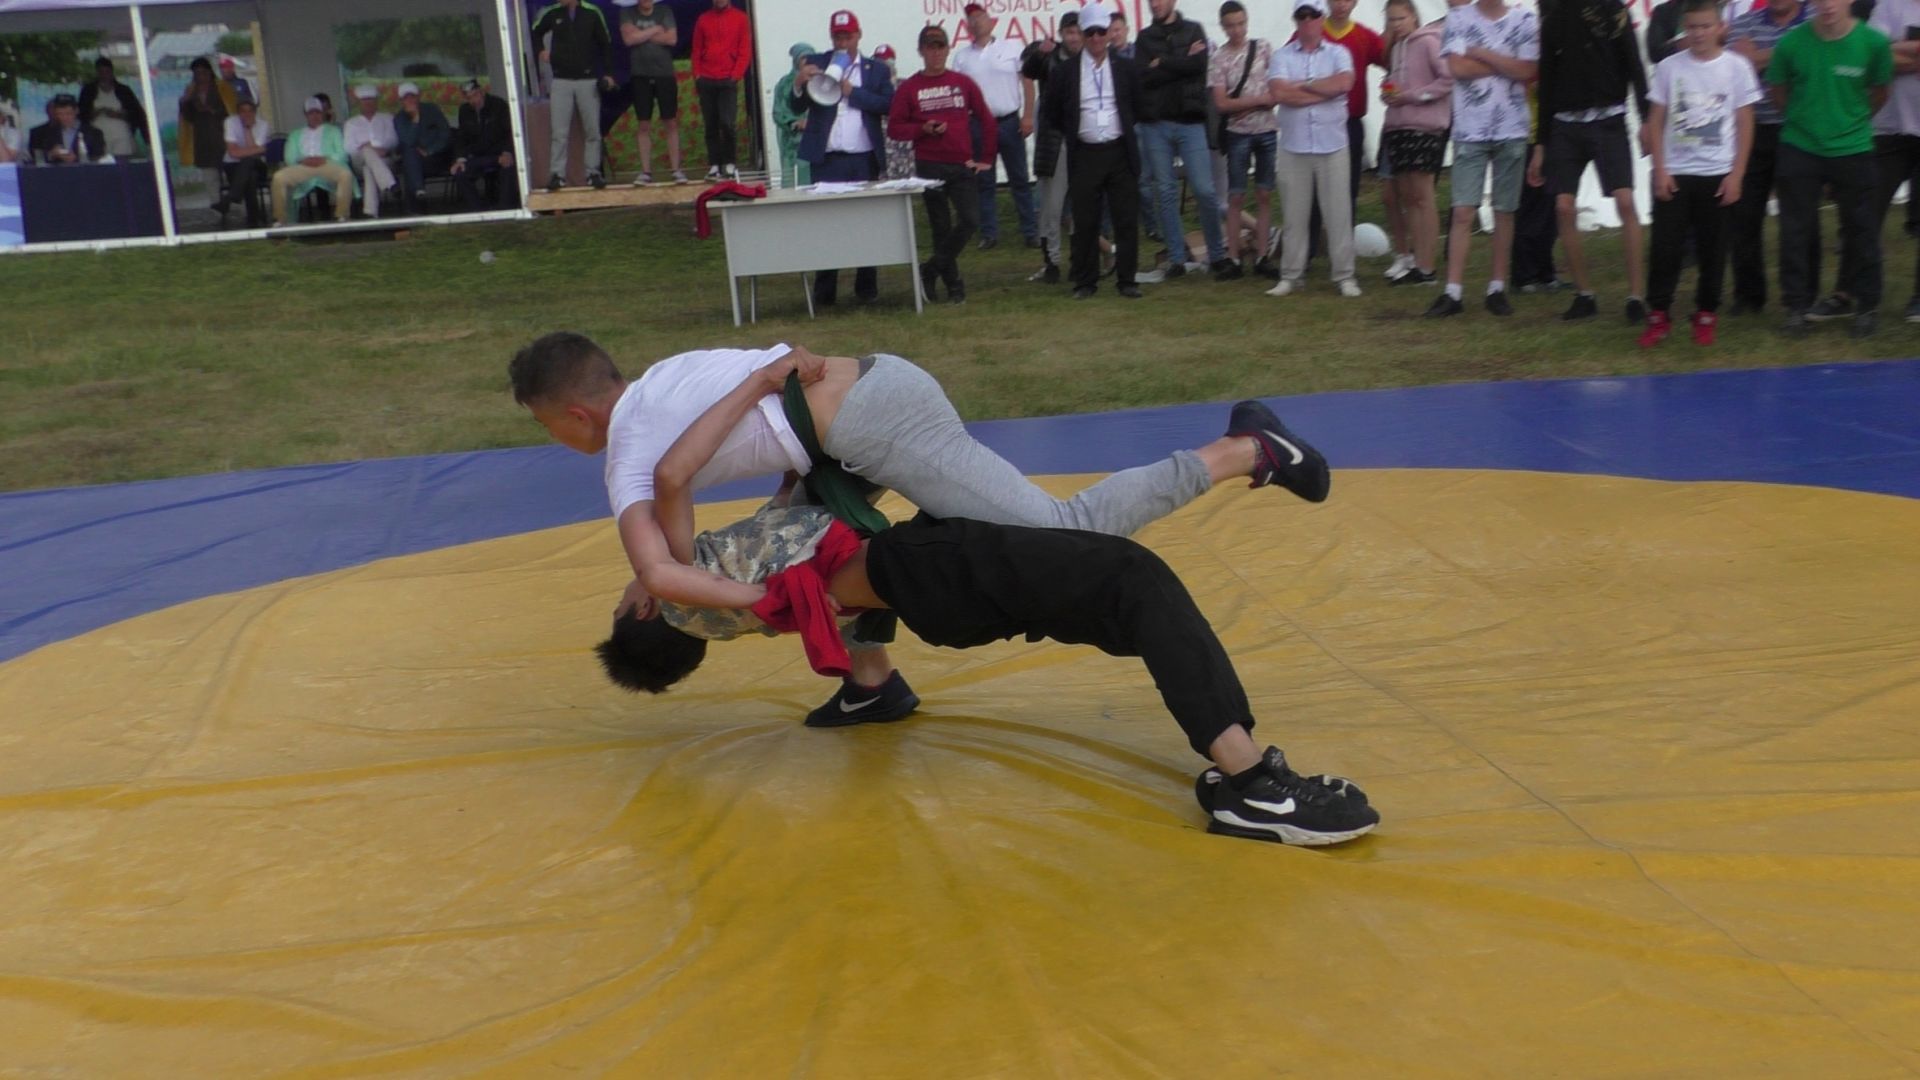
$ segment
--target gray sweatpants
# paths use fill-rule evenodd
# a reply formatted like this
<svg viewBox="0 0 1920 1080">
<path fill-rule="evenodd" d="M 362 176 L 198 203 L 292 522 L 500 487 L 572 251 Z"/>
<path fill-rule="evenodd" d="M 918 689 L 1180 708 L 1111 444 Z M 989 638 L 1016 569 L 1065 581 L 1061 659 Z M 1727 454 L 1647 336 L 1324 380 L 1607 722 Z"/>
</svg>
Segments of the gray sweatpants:
<svg viewBox="0 0 1920 1080">
<path fill-rule="evenodd" d="M 1156 463 L 1118 472 L 1064 500 L 1036 486 L 1007 461 L 972 438 L 934 377 L 900 357 L 881 354 L 849 391 L 821 447 L 853 473 L 895 491 L 936 517 L 969 519 L 1020 526 L 1077 529 L 1125 537 L 1211 489 L 1206 466 L 1198 455 L 1186 449 Z"/>
<path fill-rule="evenodd" d="M 584 162 L 589 174 L 601 171 L 602 141 L 600 119 L 600 97 L 597 83 L 591 79 L 580 80 L 555 78 L 552 83 L 550 103 L 550 166 L 552 173 L 565 179 L 567 175 L 569 143 L 573 111 L 578 109 L 585 133 Z"/>
<path fill-rule="evenodd" d="M 1068 191 L 1068 176 L 1064 140 L 1062 141 L 1052 175 L 1038 178 L 1038 232 L 1046 259 L 1057 264 L 1063 263 L 1061 239 L 1061 231 Z"/>
</svg>

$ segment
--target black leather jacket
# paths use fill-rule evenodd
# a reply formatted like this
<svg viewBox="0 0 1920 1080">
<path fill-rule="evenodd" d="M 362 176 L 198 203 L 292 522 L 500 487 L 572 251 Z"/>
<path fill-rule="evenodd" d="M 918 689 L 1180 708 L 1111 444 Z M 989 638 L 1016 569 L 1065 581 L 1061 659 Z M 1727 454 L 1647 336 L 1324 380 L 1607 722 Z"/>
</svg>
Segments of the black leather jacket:
<svg viewBox="0 0 1920 1080">
<path fill-rule="evenodd" d="M 1209 57 L 1206 49 L 1191 53 L 1193 42 L 1206 42 L 1205 32 L 1199 23 L 1183 18 L 1176 9 L 1172 22 L 1153 21 L 1137 35 L 1134 63 L 1141 76 L 1141 122 L 1170 121 L 1185 123 L 1204 123 L 1207 118 L 1206 76 Z"/>
</svg>

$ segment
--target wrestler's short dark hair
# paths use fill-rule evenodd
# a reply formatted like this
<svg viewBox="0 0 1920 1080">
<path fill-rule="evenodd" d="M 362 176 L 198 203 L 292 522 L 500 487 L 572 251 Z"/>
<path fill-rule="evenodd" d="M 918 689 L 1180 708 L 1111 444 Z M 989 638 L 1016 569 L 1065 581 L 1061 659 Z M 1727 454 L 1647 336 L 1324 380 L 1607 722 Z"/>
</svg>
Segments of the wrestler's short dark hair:
<svg viewBox="0 0 1920 1080">
<path fill-rule="evenodd" d="M 516 403 L 527 406 L 573 398 L 595 398 L 623 383 L 622 376 L 608 354 L 589 337 L 575 332 L 560 331 L 547 334 L 519 350 L 510 363 L 509 375 Z"/>
<path fill-rule="evenodd" d="M 596 652 L 607 675 L 614 683 L 631 691 L 659 694 L 683 680 L 700 666 L 706 656 L 708 641 L 679 631 L 659 617 L 643 620 L 634 616 L 630 608 L 615 616 L 611 637 L 596 647 Z"/>
</svg>

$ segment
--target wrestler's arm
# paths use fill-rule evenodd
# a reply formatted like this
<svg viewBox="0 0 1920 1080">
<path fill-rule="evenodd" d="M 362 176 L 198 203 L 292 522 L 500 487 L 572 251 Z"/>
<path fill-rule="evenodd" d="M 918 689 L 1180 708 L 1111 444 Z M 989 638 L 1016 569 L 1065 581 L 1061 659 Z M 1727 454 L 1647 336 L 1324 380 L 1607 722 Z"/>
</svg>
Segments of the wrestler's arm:
<svg viewBox="0 0 1920 1080">
<path fill-rule="evenodd" d="M 619 518 L 618 529 L 624 548 L 642 587 L 651 597 L 691 606 L 729 608 L 748 608 L 765 594 L 763 587 L 744 584 L 674 561 L 656 519 L 652 503 L 642 500 L 626 508 Z M 650 599 L 639 613 L 640 618 L 652 617 L 652 603 Z"/>
<path fill-rule="evenodd" d="M 825 375 L 825 360 L 797 346 L 778 359 L 752 372 L 740 385 L 712 405 L 679 436 L 657 464 L 654 477 L 653 513 L 671 559 L 685 565 L 693 561 L 692 480 L 720 449 L 731 431 L 763 397 L 782 390 L 788 373 L 798 371 L 801 383 L 816 382 Z"/>
</svg>

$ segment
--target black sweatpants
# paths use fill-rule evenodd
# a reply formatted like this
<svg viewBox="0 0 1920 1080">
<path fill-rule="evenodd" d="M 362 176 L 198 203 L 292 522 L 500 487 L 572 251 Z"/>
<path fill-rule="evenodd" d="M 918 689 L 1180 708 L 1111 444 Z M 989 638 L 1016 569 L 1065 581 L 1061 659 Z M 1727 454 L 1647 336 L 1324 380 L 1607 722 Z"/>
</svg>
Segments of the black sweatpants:
<svg viewBox="0 0 1920 1080">
<path fill-rule="evenodd" d="M 709 166 L 724 166 L 736 164 L 737 146 L 737 98 L 739 83 L 730 80 L 700 79 L 696 81 L 696 96 L 702 113 L 705 145 Z"/>
<path fill-rule="evenodd" d="M 1875 223 L 1878 236 L 1884 237 L 1884 220 L 1896 192 L 1902 183 L 1909 183 L 1909 208 L 1920 198 L 1920 135 L 1875 135 L 1875 169 L 1877 178 Z M 1911 295 L 1920 299 L 1920 251 L 1916 251 L 1915 289 Z"/>
<path fill-rule="evenodd" d="M 1825 158 L 1784 143 L 1779 147 L 1775 182 L 1779 207 L 1781 301 L 1788 312 L 1804 312 L 1815 302 L 1819 281 L 1819 210 L 1822 192 L 1830 186 L 1838 213 L 1841 254 L 1836 290 L 1850 296 L 1860 311 L 1877 311 L 1883 286 L 1878 216 L 1875 212 L 1876 171 L 1872 152 Z"/>
<path fill-rule="evenodd" d="M 1179 578 L 1158 556 L 1130 539 L 1089 532 L 1009 526 L 962 519 L 937 520 L 923 515 L 875 535 L 868 550 L 867 572 L 874 592 L 891 606 L 902 622 L 926 643 L 964 649 L 1018 636 L 1094 646 L 1111 655 L 1142 657 L 1167 707 L 1200 755 L 1230 726 L 1254 727 L 1249 703 L 1225 650 Z"/>
<path fill-rule="evenodd" d="M 1722 251 L 1723 226 L 1729 209 L 1721 207 L 1717 192 L 1725 176 L 1674 175 L 1676 194 L 1670 199 L 1653 201 L 1652 234 L 1649 250 L 1648 304 L 1653 311 L 1668 312 L 1672 305 L 1689 239 L 1697 256 L 1698 276 L 1695 310 L 1715 313 L 1720 303 L 1725 263 Z"/>
<path fill-rule="evenodd" d="M 1558 240 L 1558 218 L 1554 195 L 1547 184 L 1533 186 L 1523 181 L 1520 200 L 1515 219 L 1509 285 L 1514 288 L 1551 282 L 1558 278 L 1552 252 Z M 1530 144 L 1528 150 L 1528 160 L 1537 144 Z"/>
<path fill-rule="evenodd" d="M 1777 162 L 1782 124 L 1755 124 L 1754 141 L 1743 178 L 1741 199 L 1732 207 L 1727 227 L 1727 246 L 1733 273 L 1734 300 L 1757 309 L 1765 304 L 1768 295 L 1767 270 L 1764 260 L 1764 238 L 1768 203 L 1775 193 Z M 1817 280 L 1819 257 L 1817 250 L 1809 250 L 1806 256 Z M 1817 236 L 1811 243 L 1817 245 Z"/>
<path fill-rule="evenodd" d="M 980 225 L 979 173 L 965 164 L 915 161 L 916 175 L 922 178 L 942 181 L 942 187 L 927 189 L 923 194 L 932 240 L 933 253 L 929 262 L 950 289 L 963 283 L 958 268 L 958 258 Z"/>
<path fill-rule="evenodd" d="M 1116 285 L 1125 286 L 1136 285 L 1139 217 L 1139 179 L 1130 166 L 1126 149 L 1121 140 L 1095 144 L 1070 139 L 1068 149 L 1068 195 L 1073 229 L 1068 280 L 1077 288 L 1097 288 L 1100 275 L 1100 260 L 1098 248 L 1104 206 L 1111 215 L 1116 253 Z"/>
</svg>

